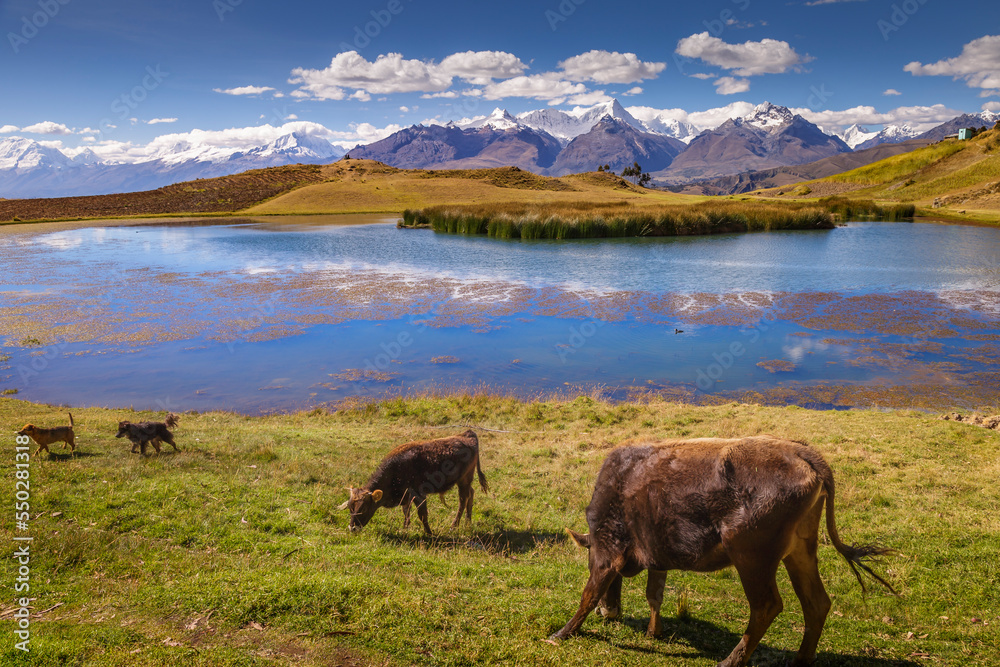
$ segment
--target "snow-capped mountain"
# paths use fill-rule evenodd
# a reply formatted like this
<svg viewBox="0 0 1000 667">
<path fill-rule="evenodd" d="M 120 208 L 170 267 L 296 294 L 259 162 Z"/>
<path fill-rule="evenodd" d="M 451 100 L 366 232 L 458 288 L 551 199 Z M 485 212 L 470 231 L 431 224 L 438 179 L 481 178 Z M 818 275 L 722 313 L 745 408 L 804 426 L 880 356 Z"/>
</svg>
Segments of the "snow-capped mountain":
<svg viewBox="0 0 1000 667">
<path fill-rule="evenodd" d="M 875 137 L 879 134 L 877 131 L 872 131 L 858 124 L 854 124 L 838 135 L 847 145 L 853 149 L 860 144 L 865 142 Z"/>
<path fill-rule="evenodd" d="M 577 108 L 571 111 L 563 111 L 549 108 L 522 113 L 517 116 L 517 121 L 536 130 L 545 132 L 559 139 L 564 145 L 581 135 L 588 133 L 606 116 L 623 121 L 640 131 L 648 131 L 644 125 L 634 117 L 616 100 L 586 108 Z"/>
<path fill-rule="evenodd" d="M 495 130 L 508 130 L 517 129 L 527 126 L 519 123 L 517 119 L 504 109 L 496 108 L 489 117 L 478 119 L 459 125 L 463 129 L 473 129 L 485 127 L 489 127 Z"/>
<path fill-rule="evenodd" d="M 639 130 L 625 120 L 614 118 L 608 113 L 588 132 L 573 139 L 560 153 L 548 173 L 557 176 L 595 170 L 599 165 L 607 164 L 613 172 L 617 173 L 637 162 L 647 171 L 652 172 L 665 169 L 677 155 L 686 149 L 686 144 L 674 138 Z"/>
<path fill-rule="evenodd" d="M 252 169 L 300 163 L 317 164 L 328 163 L 343 155 L 343 151 L 322 138 L 295 132 L 278 138 L 268 144 L 244 149 L 183 141 L 158 147 L 143 159 L 128 163 L 103 162 L 91 149 L 85 149 L 71 158 L 56 149 L 46 147 L 32 140 L 16 137 L 0 140 L 0 197 L 11 198 L 50 197 L 117 193 L 154 189 L 181 181 L 228 175 Z"/>
<path fill-rule="evenodd" d="M 756 107 L 752 112 L 738 119 L 733 119 L 737 125 L 743 124 L 772 134 L 780 131 L 794 120 L 795 116 L 787 107 L 773 105 L 769 102 L 764 102 Z"/>
<path fill-rule="evenodd" d="M 654 109 L 647 107 L 630 107 L 628 110 L 635 118 L 641 122 L 647 132 L 659 134 L 679 140 L 688 145 L 700 132 L 698 128 L 689 122 L 676 119 L 668 111 Z"/>
<path fill-rule="evenodd" d="M 729 119 L 713 130 L 706 130 L 693 139 L 684 151 L 673 160 L 668 169 L 653 176 L 662 182 L 676 184 L 777 167 L 807 163 L 851 150 L 840 138 L 825 134 L 820 128 L 784 107 L 765 102 L 743 117 Z"/>
<path fill-rule="evenodd" d="M 1000 113 L 988 111 L 985 111 L 973 114 L 964 114 L 919 135 L 919 138 L 927 138 L 936 140 L 940 140 L 949 135 L 957 133 L 961 128 L 980 127 L 992 128 L 992 126 L 1000 120 Z"/>
<path fill-rule="evenodd" d="M 72 160 L 64 154 L 56 149 L 46 147 L 34 141 L 18 137 L 6 139 L 0 139 L 0 171 L 26 172 L 31 170 L 48 168 L 53 169 L 63 169 L 75 166 Z"/>
<path fill-rule="evenodd" d="M 885 143 L 900 143 L 909 139 L 915 138 L 919 133 L 907 124 L 901 124 L 899 125 L 891 124 L 885 126 L 881 131 L 874 133 L 874 135 L 852 145 L 852 149 L 857 150 L 862 150 L 876 146 Z"/>
</svg>

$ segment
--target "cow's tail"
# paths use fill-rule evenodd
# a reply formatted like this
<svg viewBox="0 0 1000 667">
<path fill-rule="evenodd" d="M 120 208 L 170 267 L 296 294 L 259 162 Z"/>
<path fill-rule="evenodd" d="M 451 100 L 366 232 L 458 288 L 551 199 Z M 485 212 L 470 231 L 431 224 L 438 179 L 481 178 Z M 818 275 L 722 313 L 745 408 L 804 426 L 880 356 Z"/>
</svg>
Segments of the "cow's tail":
<svg viewBox="0 0 1000 667">
<path fill-rule="evenodd" d="M 826 494 L 826 520 L 827 530 L 832 543 L 836 549 L 847 561 L 862 588 L 863 593 L 867 591 L 864 580 L 861 575 L 861 570 L 883 585 L 894 595 L 899 595 L 888 582 L 870 568 L 865 560 L 895 553 L 893 549 L 887 548 L 876 544 L 864 545 L 853 544 L 848 546 L 840 540 L 835 521 L 835 487 L 832 469 L 817 452 L 809 461 L 821 478 Z"/>
<path fill-rule="evenodd" d="M 70 423 L 70 427 L 73 427 L 74 425 L 72 414 L 68 412 L 69 419 Z"/>
<path fill-rule="evenodd" d="M 480 462 L 480 458 L 477 447 L 476 465 L 477 473 L 481 489 L 484 493 L 488 493 L 489 489 L 487 481 L 485 476 L 481 469 Z"/>
</svg>

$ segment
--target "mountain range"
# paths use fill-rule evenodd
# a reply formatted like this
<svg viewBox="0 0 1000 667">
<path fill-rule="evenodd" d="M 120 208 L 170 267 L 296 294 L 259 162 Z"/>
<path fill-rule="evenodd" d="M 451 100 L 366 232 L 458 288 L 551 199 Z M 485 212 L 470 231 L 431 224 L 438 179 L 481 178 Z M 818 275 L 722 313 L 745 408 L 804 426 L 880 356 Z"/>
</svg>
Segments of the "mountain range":
<svg viewBox="0 0 1000 667">
<path fill-rule="evenodd" d="M 229 175 L 253 169 L 301 163 L 324 164 L 341 157 L 345 152 L 323 139 L 299 133 L 293 133 L 279 137 L 266 145 L 243 150 L 183 142 L 162 148 L 144 160 L 128 163 L 103 163 L 94 152 L 87 149 L 72 158 L 53 148 L 49 148 L 29 139 L 13 138 L 0 140 L 0 197 L 9 198 L 59 197 L 118 193 L 150 190 L 183 181 Z"/>
<path fill-rule="evenodd" d="M 868 148 L 899 143 L 902 151 L 913 138 L 937 140 L 964 127 L 992 126 L 1000 117 L 997 113 L 966 114 L 918 136 L 908 125 L 888 125 L 876 133 L 855 124 L 838 136 L 829 133 L 786 108 L 765 102 L 743 117 L 730 118 L 717 127 L 699 132 L 695 126 L 646 107 L 631 107 L 641 119 L 615 101 L 568 111 L 548 108 L 512 115 L 499 107 L 486 117 L 445 124 L 412 125 L 376 142 L 350 149 L 351 157 L 373 159 L 398 168 L 451 169 L 515 166 L 538 174 L 555 176 L 593 170 L 602 164 L 617 172 L 637 161 L 653 178 L 653 184 L 671 187 L 722 179 L 707 190 L 740 190 L 767 179 L 801 178 L 800 170 L 790 173 L 781 169 L 814 163 L 843 154 L 858 153 L 858 159 L 846 159 L 852 165 L 868 157 Z M 52 197 L 127 192 L 153 189 L 181 181 L 229 175 L 251 169 L 300 163 L 321 165 L 342 157 L 346 151 L 317 136 L 294 132 L 263 145 L 247 149 L 183 142 L 165 146 L 135 162 L 106 163 L 89 148 L 72 157 L 33 141 L 16 137 L 0 140 L 0 198 Z M 840 162 L 834 159 L 819 168 L 823 172 Z"/>
</svg>

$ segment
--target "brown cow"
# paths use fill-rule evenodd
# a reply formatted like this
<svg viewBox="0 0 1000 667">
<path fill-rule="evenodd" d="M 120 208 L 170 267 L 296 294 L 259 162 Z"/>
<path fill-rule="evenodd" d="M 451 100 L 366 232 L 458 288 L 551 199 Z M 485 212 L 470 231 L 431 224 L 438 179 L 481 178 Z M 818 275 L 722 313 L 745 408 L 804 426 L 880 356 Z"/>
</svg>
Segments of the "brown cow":
<svg viewBox="0 0 1000 667">
<path fill-rule="evenodd" d="M 434 493 L 443 494 L 457 484 L 460 502 L 458 513 L 451 527 L 458 527 L 464 510 L 470 523 L 473 503 L 473 476 L 477 472 L 482 491 L 488 492 L 487 481 L 480 467 L 478 439 L 474 431 L 468 430 L 460 435 L 425 441 L 406 443 L 395 448 L 385 457 L 366 485 L 358 489 L 349 486 L 350 498 L 337 509 L 349 509 L 351 532 L 360 531 L 369 521 L 379 507 L 403 506 L 404 528 L 409 526 L 411 501 L 416 503 L 418 515 L 427 534 L 431 534 L 426 505 L 427 496 Z"/>
<path fill-rule="evenodd" d="M 589 575 L 578 611 L 551 639 L 560 641 L 575 633 L 598 603 L 611 619 L 620 613 L 622 579 L 648 569 L 647 598 L 651 611 L 648 634 L 655 636 L 662 631 L 660 612 L 667 569 L 708 572 L 735 565 L 750 605 L 750 620 L 741 641 L 719 667 L 743 666 L 782 607 L 775 576 L 783 561 L 805 614 L 805 633 L 793 665 L 811 664 L 831 604 L 819 575 L 817 557 L 818 532 L 825 500 L 827 531 L 835 548 L 845 557 L 864 589 L 858 566 L 891 590 L 861 559 L 891 552 L 878 546 L 845 546 L 838 537 L 834 516 L 834 483 L 832 470 L 818 452 L 804 444 L 767 436 L 738 439 L 710 439 L 677 440 L 620 447 L 612 451 L 602 465 L 586 515 L 590 531 L 586 536 L 570 532 L 579 545 L 589 547 Z"/>
</svg>

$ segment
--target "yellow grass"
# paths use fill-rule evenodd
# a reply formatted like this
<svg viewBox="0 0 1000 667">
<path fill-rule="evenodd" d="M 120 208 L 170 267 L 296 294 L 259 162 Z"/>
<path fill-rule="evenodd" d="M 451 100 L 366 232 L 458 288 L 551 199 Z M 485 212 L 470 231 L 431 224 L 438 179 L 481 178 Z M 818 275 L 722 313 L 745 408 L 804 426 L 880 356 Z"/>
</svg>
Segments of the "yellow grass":
<svg viewBox="0 0 1000 667">
<path fill-rule="evenodd" d="M 345 213 L 401 213 L 404 209 L 443 205 L 501 203 L 578 202 L 616 203 L 629 202 L 636 205 L 679 204 L 694 203 L 708 198 L 703 196 L 685 195 L 637 188 L 612 177 L 593 174 L 582 174 L 555 179 L 531 175 L 521 179 L 509 179 L 512 169 L 431 171 L 392 169 L 371 161 L 352 160 L 339 162 L 326 168 L 329 172 L 326 181 L 302 187 L 245 210 L 245 214 L 262 215 Z"/>
</svg>

